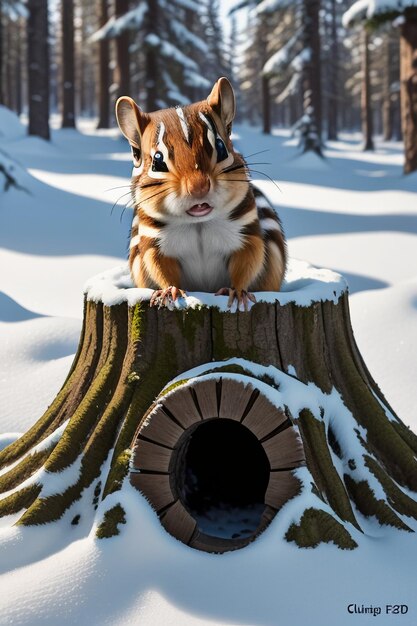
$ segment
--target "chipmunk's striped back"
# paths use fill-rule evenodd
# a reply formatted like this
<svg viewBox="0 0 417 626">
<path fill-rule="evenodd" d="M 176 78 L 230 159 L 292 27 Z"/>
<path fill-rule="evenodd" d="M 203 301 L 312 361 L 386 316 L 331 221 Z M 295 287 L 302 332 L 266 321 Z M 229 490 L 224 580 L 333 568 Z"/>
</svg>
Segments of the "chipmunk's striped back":
<svg viewBox="0 0 417 626">
<path fill-rule="evenodd" d="M 286 242 L 283 227 L 280 218 L 267 198 L 254 184 L 252 187 L 258 211 L 258 215 L 265 243 L 267 257 L 266 266 L 269 270 L 269 277 L 266 281 L 262 281 L 258 290 L 276 290 L 273 286 L 279 284 L 279 290 L 285 272 L 287 260 Z M 274 285 L 270 288 L 269 289 L 269 284 Z"/>
<path fill-rule="evenodd" d="M 120 127 L 131 143 L 135 167 L 132 180 L 132 191 L 135 208 L 130 245 L 130 264 L 133 280 L 137 286 L 154 288 L 162 303 L 176 297 L 178 290 L 209 291 L 229 294 L 231 301 L 235 298 L 246 306 L 248 299 L 255 300 L 248 290 L 279 290 L 284 275 L 286 262 L 285 240 L 279 218 L 263 194 L 250 183 L 245 161 L 234 149 L 230 139 L 230 133 L 234 112 L 233 90 L 226 79 L 219 79 L 207 100 L 181 108 L 164 110 L 149 114 L 142 113 L 131 99 L 124 98 L 118 101 L 117 114 Z"/>
</svg>

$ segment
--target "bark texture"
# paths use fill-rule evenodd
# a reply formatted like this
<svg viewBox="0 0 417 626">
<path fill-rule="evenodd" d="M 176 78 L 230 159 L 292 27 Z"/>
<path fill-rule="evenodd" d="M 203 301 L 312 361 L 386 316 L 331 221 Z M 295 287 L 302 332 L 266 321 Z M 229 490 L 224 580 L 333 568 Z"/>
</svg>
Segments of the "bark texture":
<svg viewBox="0 0 417 626">
<path fill-rule="evenodd" d="M 99 75 L 98 85 L 99 95 L 98 99 L 99 109 L 99 115 L 98 128 L 110 128 L 110 102 L 109 98 L 110 76 L 109 64 L 110 60 L 109 39 L 102 39 L 99 43 L 99 63 L 98 67 Z M 107 0 L 99 0 L 99 28 L 103 27 L 108 22 L 108 7 Z"/>
<path fill-rule="evenodd" d="M 303 60 L 303 95 L 304 113 L 310 117 L 316 134 L 316 143 L 319 149 L 321 149 L 322 117 L 322 97 L 321 74 L 320 43 L 320 30 L 319 26 L 320 0 L 304 0 L 303 5 L 303 41 L 305 53 L 305 57 Z"/>
<path fill-rule="evenodd" d="M 27 5 L 29 13 L 27 21 L 27 41 L 28 69 L 29 135 L 35 135 L 47 140 L 50 140 L 49 121 L 49 56 L 48 33 L 48 0 L 29 0 Z"/>
<path fill-rule="evenodd" d="M 384 51 L 384 56 L 386 71 L 383 77 L 382 85 L 383 95 L 382 117 L 383 133 L 383 137 L 386 142 L 393 138 L 393 116 L 394 110 L 391 90 L 391 86 L 395 79 L 393 75 L 393 65 L 392 61 L 393 45 L 389 32 L 385 37 L 383 45 Z"/>
<path fill-rule="evenodd" d="M 158 91 L 157 78 L 159 74 L 159 68 L 158 57 L 159 59 L 158 47 L 148 42 L 146 44 L 145 69 L 146 101 L 145 110 L 149 112 L 158 109 L 157 103 L 158 95 Z M 158 0 L 147 0 L 146 32 L 148 36 L 154 34 L 159 35 L 159 21 L 158 17 L 160 9 L 158 5 Z"/>
<path fill-rule="evenodd" d="M 338 128 L 340 90 L 339 85 L 339 45 L 337 29 L 338 28 L 337 13 L 337 4 L 336 0 L 331 0 L 330 9 L 331 20 L 330 27 L 330 38 L 328 65 L 327 71 L 328 73 L 328 84 L 327 115 L 328 123 L 327 138 L 330 140 L 337 140 Z"/>
<path fill-rule="evenodd" d="M 118 97 L 128 95 L 130 94 L 130 70 L 129 66 L 130 62 L 129 43 L 129 30 L 123 30 L 116 39 L 116 59 L 117 63 L 116 72 L 116 81 L 118 85 L 117 95 Z M 124 15 L 129 9 L 129 0 L 115 0 L 115 15 L 116 19 Z"/>
<path fill-rule="evenodd" d="M 61 87 L 62 91 L 62 128 L 75 128 L 75 67 L 74 44 L 74 4 L 73 0 L 62 0 L 62 83 Z"/>
<path fill-rule="evenodd" d="M 361 115 L 362 123 L 363 145 L 363 151 L 374 150 L 373 135 L 373 126 L 371 100 L 370 66 L 369 49 L 369 34 L 366 26 L 363 30 L 362 49 L 362 79 L 361 102 Z"/>
<path fill-rule="evenodd" d="M 401 111 L 405 156 L 404 173 L 407 174 L 417 170 L 417 11 L 407 18 L 402 26 L 401 35 L 400 52 L 401 92 Z"/>
<path fill-rule="evenodd" d="M 347 549 L 357 546 L 351 531 L 361 532 L 364 517 L 374 516 L 380 523 L 409 531 L 417 516 L 417 438 L 392 411 L 364 364 L 355 342 L 350 323 L 347 292 L 335 302 L 322 300 L 307 306 L 258 303 L 247 313 L 222 312 L 214 307 L 173 311 L 149 307 L 148 300 L 129 307 L 126 302 L 106 307 L 100 302 L 86 301 L 84 323 L 78 351 L 64 385 L 43 416 L 24 435 L 0 452 L 0 516 L 16 515 L 16 524 L 31 525 L 57 521 L 91 486 L 94 490 L 93 508 L 109 494 L 119 491 L 126 476 L 150 499 L 167 530 L 175 534 L 180 519 L 181 539 L 199 549 L 223 551 L 200 536 L 172 486 L 170 463 L 187 429 L 200 419 L 229 418 L 240 422 L 255 434 L 268 457 L 274 478 L 270 476 L 264 513 L 258 532 L 262 531 L 288 498 L 300 497 L 298 467 L 311 474 L 308 490 L 314 494 L 316 506 L 308 500 L 302 516 L 289 526 L 286 538 L 302 546 L 314 546 L 325 540 Z M 276 390 L 282 384 L 273 372 L 301 384 L 311 383 L 323 394 L 339 393 L 345 406 L 329 425 L 308 407 L 292 413 L 289 409 L 274 412 L 257 388 Z M 78 463 L 79 471 L 57 494 L 42 495 L 47 476 L 61 472 Z M 115 534 L 125 518 L 121 505 L 109 510 L 98 531 L 100 538 Z M 239 392 L 230 381 L 236 373 L 249 378 Z M 183 372 L 205 365 L 192 384 Z M 215 373 L 215 383 L 201 386 L 199 377 Z M 352 422 L 341 424 L 347 406 Z M 162 390 L 175 376 L 180 378 L 170 389 Z M 247 368 L 245 363 L 258 364 L 258 370 Z M 348 429 L 348 438 L 337 434 Z M 363 474 L 354 471 L 361 465 Z M 236 356 L 247 361 L 236 362 Z"/>
<path fill-rule="evenodd" d="M 4 68 L 5 62 L 4 64 L 3 49 L 4 46 L 3 41 L 4 37 L 3 20 L 3 0 L 0 0 L 0 105 L 5 105 L 4 80 Z"/>
<path fill-rule="evenodd" d="M 271 134 L 271 103 L 269 83 L 269 78 L 266 76 L 262 76 L 262 105 L 263 117 L 262 115 L 263 123 L 263 134 Z"/>
</svg>

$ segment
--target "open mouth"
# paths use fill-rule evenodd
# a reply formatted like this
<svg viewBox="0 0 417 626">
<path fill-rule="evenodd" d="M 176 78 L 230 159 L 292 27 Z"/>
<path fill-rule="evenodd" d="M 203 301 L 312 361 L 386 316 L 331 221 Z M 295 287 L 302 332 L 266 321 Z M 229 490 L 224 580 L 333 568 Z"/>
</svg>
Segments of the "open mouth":
<svg viewBox="0 0 417 626">
<path fill-rule="evenodd" d="M 200 217 L 208 215 L 213 209 L 214 208 L 207 203 L 201 203 L 203 204 L 198 204 L 194 205 L 188 210 L 186 211 L 188 215 L 195 217 Z"/>
</svg>

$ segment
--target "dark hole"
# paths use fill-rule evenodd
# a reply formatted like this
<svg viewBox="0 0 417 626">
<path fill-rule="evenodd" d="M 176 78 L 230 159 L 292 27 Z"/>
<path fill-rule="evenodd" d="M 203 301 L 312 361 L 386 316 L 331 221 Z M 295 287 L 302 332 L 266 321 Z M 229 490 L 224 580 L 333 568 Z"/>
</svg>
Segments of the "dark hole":
<svg viewBox="0 0 417 626">
<path fill-rule="evenodd" d="M 233 538 L 250 536 L 258 526 L 265 507 L 264 503 L 265 493 L 269 482 L 270 466 L 266 453 L 254 434 L 243 425 L 230 419 L 212 419 L 200 424 L 178 450 L 176 478 L 179 497 L 184 505 L 197 521 L 200 530 L 210 535 Z"/>
</svg>

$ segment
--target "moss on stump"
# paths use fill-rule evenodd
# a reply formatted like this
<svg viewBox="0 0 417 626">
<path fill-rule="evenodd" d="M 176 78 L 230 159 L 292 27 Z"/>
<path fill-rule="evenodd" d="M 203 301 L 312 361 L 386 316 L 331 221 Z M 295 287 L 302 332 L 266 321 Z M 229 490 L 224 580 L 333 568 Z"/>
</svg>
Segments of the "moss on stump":
<svg viewBox="0 0 417 626">
<path fill-rule="evenodd" d="M 110 306 L 86 299 L 82 334 L 74 362 L 61 390 L 43 416 L 19 439 L 0 452 L 0 517 L 20 513 L 17 524 L 28 525 L 42 524 L 59 520 L 96 480 L 102 483 L 90 506 L 94 508 L 110 494 L 120 490 L 131 470 L 132 451 L 156 405 L 202 375 L 211 375 L 221 380 L 231 376 L 250 377 L 254 387 L 265 385 L 274 393 L 280 393 L 280 381 L 275 372 L 292 372 L 290 379 L 312 384 L 324 397 L 335 389 L 353 418 L 349 442 L 344 440 L 307 406 L 293 413 L 287 406 L 282 407 L 284 421 L 268 434 L 271 444 L 260 437 L 260 442 L 269 452 L 275 438 L 290 426 L 296 426 L 301 436 L 303 456 L 313 490 L 335 515 L 308 504 L 299 522 L 291 525 L 285 537 L 303 548 L 330 541 L 345 550 L 357 546 L 349 529 L 363 530 L 363 516 L 402 530 L 410 530 L 417 515 L 417 486 L 416 437 L 393 412 L 369 373 L 357 348 L 351 328 L 346 291 L 338 299 L 314 302 L 309 306 L 300 306 L 293 302 L 259 302 L 248 312 L 229 313 L 210 306 L 174 311 L 151 308 L 147 300 L 130 306 L 126 301 Z M 108 537 L 119 532 L 126 517 L 121 504 L 107 512 L 97 531 L 99 537 Z M 50 475 L 63 477 L 57 494 L 46 487 Z M 268 509 L 264 523 L 265 528 L 277 511 Z M 355 457 L 353 442 L 364 451 Z M 344 416 L 332 415 L 334 425 Z M 242 421 L 250 409 L 250 402 L 242 414 Z M 202 366 L 201 371 L 191 375 L 189 371 Z M 377 484 L 379 493 L 376 497 L 372 484 Z M 304 498 L 305 490 L 295 497 Z M 293 468 L 282 467 L 290 474 Z M 201 540 L 194 536 L 195 546 Z"/>
</svg>

